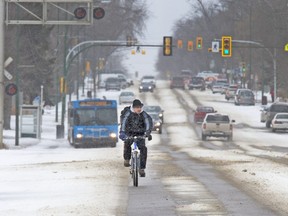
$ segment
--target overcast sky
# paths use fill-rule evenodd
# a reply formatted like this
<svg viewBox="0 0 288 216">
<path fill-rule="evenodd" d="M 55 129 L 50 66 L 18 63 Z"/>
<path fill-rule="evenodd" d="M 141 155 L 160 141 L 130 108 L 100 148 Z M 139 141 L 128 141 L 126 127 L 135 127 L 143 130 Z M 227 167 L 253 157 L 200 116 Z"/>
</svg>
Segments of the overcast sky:
<svg viewBox="0 0 288 216">
<path fill-rule="evenodd" d="M 150 13 L 150 17 L 146 24 L 145 38 L 142 39 L 143 43 L 162 44 L 163 36 L 172 36 L 172 29 L 176 21 L 186 16 L 190 7 L 186 0 L 146 0 Z M 126 62 L 127 67 L 130 73 L 135 73 L 135 70 L 139 72 L 140 77 L 146 74 L 152 74 L 157 75 L 154 66 L 157 59 L 158 53 L 159 48 L 145 48 L 146 55 L 139 54 L 133 55 L 128 55 L 128 58 Z"/>
<path fill-rule="evenodd" d="M 173 27 L 177 21 L 191 15 L 187 12 L 191 11 L 191 3 L 197 4 L 197 1 L 194 2 L 190 0 L 188 4 L 188 0 L 146 0 L 147 5 L 149 10 L 151 14 L 149 19 L 147 20 L 146 25 L 145 38 L 139 40 L 146 44 L 150 43 L 155 44 L 161 45 L 163 41 L 163 36 L 173 36 Z M 135 71 L 139 71 L 139 78 L 145 74 L 157 75 L 157 71 L 155 71 L 155 64 L 157 60 L 159 49 L 163 48 L 145 48 L 146 56 L 139 53 L 135 55 L 128 54 L 128 58 L 125 64 L 130 73 L 134 75 Z M 218 0 L 202 0 L 203 4 L 209 3 L 218 2 Z"/>
</svg>

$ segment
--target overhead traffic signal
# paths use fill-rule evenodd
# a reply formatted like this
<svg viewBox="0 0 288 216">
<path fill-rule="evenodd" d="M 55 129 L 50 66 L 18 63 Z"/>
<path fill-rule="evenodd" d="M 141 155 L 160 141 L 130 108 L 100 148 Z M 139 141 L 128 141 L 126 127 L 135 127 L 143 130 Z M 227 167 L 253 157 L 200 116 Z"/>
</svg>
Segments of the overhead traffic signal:
<svg viewBox="0 0 288 216">
<path fill-rule="evenodd" d="M 245 74 L 246 70 L 246 63 L 244 62 L 242 62 L 242 72 L 244 72 Z"/>
<path fill-rule="evenodd" d="M 187 50 L 189 51 L 193 51 L 193 41 L 188 41 L 187 46 Z"/>
<path fill-rule="evenodd" d="M 179 39 L 177 42 L 177 47 L 179 48 L 183 48 L 183 41 Z"/>
<path fill-rule="evenodd" d="M 163 39 L 163 55 L 166 56 L 172 56 L 172 37 L 168 36 L 164 36 Z"/>
<path fill-rule="evenodd" d="M 231 57 L 232 55 L 232 37 L 230 36 L 222 36 L 222 57 Z"/>
<path fill-rule="evenodd" d="M 198 49 L 202 49 L 202 44 L 203 40 L 202 37 L 197 37 L 196 40 L 196 48 Z"/>
</svg>

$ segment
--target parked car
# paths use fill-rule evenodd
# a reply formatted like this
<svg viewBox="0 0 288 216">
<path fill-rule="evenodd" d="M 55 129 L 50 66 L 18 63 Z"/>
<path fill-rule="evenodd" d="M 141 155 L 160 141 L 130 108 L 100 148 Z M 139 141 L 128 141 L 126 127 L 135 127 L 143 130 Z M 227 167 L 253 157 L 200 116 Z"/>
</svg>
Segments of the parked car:
<svg viewBox="0 0 288 216">
<path fill-rule="evenodd" d="M 129 103 L 133 104 L 132 103 L 135 98 L 135 94 L 132 92 L 128 91 L 124 91 L 120 93 L 119 98 L 119 104 L 125 103 Z"/>
<path fill-rule="evenodd" d="M 156 89 L 156 80 L 154 76 L 143 76 L 141 80 L 141 84 L 143 82 L 147 82 L 152 84 L 154 89 L 155 87 Z"/>
<path fill-rule="evenodd" d="M 195 111 L 194 116 L 194 121 L 195 123 L 202 122 L 203 122 L 204 119 L 207 113 L 214 113 L 218 111 L 214 110 L 214 108 L 210 106 L 198 106 Z"/>
<path fill-rule="evenodd" d="M 110 77 L 108 78 L 107 79 L 105 84 L 105 88 L 107 92 L 109 90 L 113 89 L 111 90 L 116 90 L 120 91 L 122 87 L 121 86 L 121 82 L 118 78 L 114 77 Z"/>
<path fill-rule="evenodd" d="M 278 130 L 288 130 L 288 113 L 277 113 L 274 117 L 271 122 L 271 127 L 273 132 L 276 132 Z"/>
<path fill-rule="evenodd" d="M 162 121 L 163 124 L 164 122 L 164 110 L 161 110 L 163 109 L 159 106 L 145 106 L 144 105 L 143 110 L 149 114 L 157 114 Z"/>
<path fill-rule="evenodd" d="M 206 85 L 203 77 L 192 77 L 192 78 L 189 83 L 188 85 L 188 89 L 190 90 L 197 89 L 204 90 L 206 89 Z"/>
<path fill-rule="evenodd" d="M 148 114 L 151 116 L 153 123 L 153 127 L 152 131 L 156 131 L 160 134 L 162 134 L 162 123 L 163 123 L 161 119 L 160 119 L 158 114 L 156 113 L 152 113 L 154 114 Z"/>
<path fill-rule="evenodd" d="M 236 84 L 232 84 L 234 85 L 231 85 L 226 89 L 225 94 L 225 98 L 227 101 L 231 99 L 235 99 L 234 98 L 236 94 L 237 88 L 238 90 L 238 85 Z"/>
<path fill-rule="evenodd" d="M 144 81 L 145 82 L 141 82 L 139 86 L 139 93 L 144 92 L 153 92 L 154 90 L 154 84 L 150 82 L 146 82 Z"/>
<path fill-rule="evenodd" d="M 183 78 L 184 77 L 179 76 L 176 76 L 172 77 L 172 78 L 170 82 L 170 87 L 171 89 L 176 88 L 186 89 L 185 88 L 185 82 Z"/>
<path fill-rule="evenodd" d="M 234 103 L 236 105 L 255 105 L 255 97 L 253 91 L 249 89 L 237 89 L 236 94 L 235 92 Z"/>
<path fill-rule="evenodd" d="M 212 113 L 208 113 L 205 117 L 202 124 L 202 140 L 206 140 L 207 137 L 227 137 L 227 139 L 231 141 L 233 138 L 233 123 L 236 121 L 230 119 L 229 115 L 224 114 Z"/>
<path fill-rule="evenodd" d="M 269 128 L 271 127 L 271 124 L 272 120 L 277 113 L 288 113 L 288 103 L 280 102 L 276 102 L 272 104 L 271 105 L 267 110 L 266 117 L 266 127 Z"/>
</svg>

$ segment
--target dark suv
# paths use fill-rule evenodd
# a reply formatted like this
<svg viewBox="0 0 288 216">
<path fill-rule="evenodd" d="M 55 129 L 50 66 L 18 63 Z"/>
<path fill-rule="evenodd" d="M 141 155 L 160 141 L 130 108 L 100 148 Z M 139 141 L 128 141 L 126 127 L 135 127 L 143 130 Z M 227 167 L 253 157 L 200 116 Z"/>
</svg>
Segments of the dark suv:
<svg viewBox="0 0 288 216">
<path fill-rule="evenodd" d="M 174 76 L 176 77 L 172 77 L 170 84 L 170 87 L 171 89 L 176 88 L 180 88 L 185 89 L 185 81 L 183 77 L 181 76 Z"/>
<path fill-rule="evenodd" d="M 280 102 L 276 102 L 274 103 L 267 109 L 266 116 L 266 127 L 269 128 L 271 127 L 271 124 L 272 120 L 277 113 L 288 113 L 288 103 Z"/>
<path fill-rule="evenodd" d="M 105 83 L 105 87 L 106 91 L 110 90 L 113 89 L 111 90 L 116 90 L 120 91 L 121 89 L 121 82 L 118 78 L 114 77 L 111 77 L 107 78 L 107 79 Z"/>
</svg>

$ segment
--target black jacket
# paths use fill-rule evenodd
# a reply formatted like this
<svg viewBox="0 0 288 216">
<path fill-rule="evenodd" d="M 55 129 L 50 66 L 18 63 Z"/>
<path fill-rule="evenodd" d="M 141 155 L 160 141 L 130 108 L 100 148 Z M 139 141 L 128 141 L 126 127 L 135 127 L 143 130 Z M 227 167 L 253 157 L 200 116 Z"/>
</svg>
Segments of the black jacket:
<svg viewBox="0 0 288 216">
<path fill-rule="evenodd" d="M 139 114 L 135 113 L 131 107 L 126 107 L 121 113 L 121 120 L 120 118 L 121 124 L 120 131 L 124 131 L 126 135 L 131 136 L 140 135 L 144 135 L 147 131 L 147 133 L 151 133 L 153 127 L 153 123 L 152 119 L 149 114 L 142 110 L 143 111 Z"/>
</svg>

